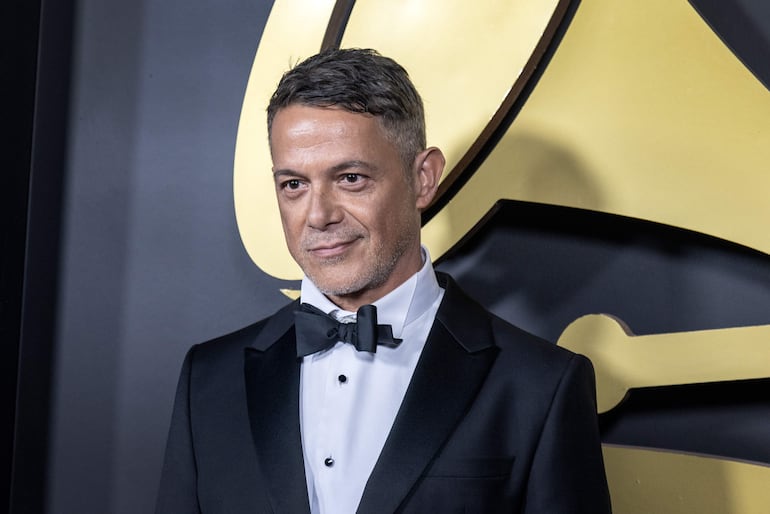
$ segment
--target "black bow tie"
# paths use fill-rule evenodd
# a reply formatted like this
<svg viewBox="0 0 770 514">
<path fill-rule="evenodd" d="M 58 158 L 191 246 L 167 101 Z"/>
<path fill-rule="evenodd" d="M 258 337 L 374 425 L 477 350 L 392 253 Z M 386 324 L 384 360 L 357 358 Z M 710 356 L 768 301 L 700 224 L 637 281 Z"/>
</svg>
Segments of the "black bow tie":
<svg viewBox="0 0 770 514">
<path fill-rule="evenodd" d="M 375 353 L 378 344 L 394 347 L 402 341 L 393 337 L 391 325 L 377 325 L 376 307 L 372 305 L 365 305 L 359 308 L 355 323 L 341 323 L 331 316 L 311 305 L 303 303 L 299 310 L 295 311 L 295 321 L 297 356 L 302 357 L 329 348 L 339 341 L 350 343 L 359 351 Z"/>
</svg>

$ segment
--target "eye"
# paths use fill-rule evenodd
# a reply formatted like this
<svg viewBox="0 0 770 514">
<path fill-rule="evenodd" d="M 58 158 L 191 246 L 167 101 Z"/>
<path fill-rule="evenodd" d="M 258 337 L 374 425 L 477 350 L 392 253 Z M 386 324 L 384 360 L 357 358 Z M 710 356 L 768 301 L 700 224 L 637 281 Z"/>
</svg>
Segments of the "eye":
<svg viewBox="0 0 770 514">
<path fill-rule="evenodd" d="M 300 181 L 296 179 L 292 179 L 283 183 L 283 187 L 287 189 L 294 190 L 299 189 L 300 185 Z"/>
<path fill-rule="evenodd" d="M 343 180 L 347 183 L 354 183 L 358 182 L 361 178 L 362 177 L 358 174 L 353 173 L 349 173 L 344 175 Z"/>
</svg>

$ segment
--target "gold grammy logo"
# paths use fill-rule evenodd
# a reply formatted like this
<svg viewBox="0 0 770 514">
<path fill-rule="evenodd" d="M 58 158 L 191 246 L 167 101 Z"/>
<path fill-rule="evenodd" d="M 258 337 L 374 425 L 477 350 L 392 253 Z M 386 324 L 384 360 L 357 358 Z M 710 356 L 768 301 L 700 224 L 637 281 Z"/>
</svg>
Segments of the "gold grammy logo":
<svg viewBox="0 0 770 514">
<path fill-rule="evenodd" d="M 288 66 L 318 51 L 325 44 L 376 48 L 405 65 L 426 102 L 429 143 L 446 150 L 448 170 L 437 206 L 422 232 L 433 257 L 442 256 L 477 224 L 499 199 L 507 198 L 589 209 L 680 226 L 769 252 L 770 174 L 763 172 L 770 160 L 770 94 L 730 52 L 687 2 L 583 0 L 553 58 L 513 123 L 505 129 L 500 123 L 527 84 L 570 2 L 550 0 L 468 2 L 464 0 L 388 1 L 276 0 L 257 52 L 245 94 L 235 153 L 234 194 L 239 231 L 249 255 L 262 270 L 279 279 L 296 280 L 302 276 L 285 248 L 271 177 L 264 110 L 271 92 Z M 751 327 L 637 337 L 620 321 L 599 315 L 578 319 L 561 336 L 559 344 L 589 356 L 596 368 L 600 412 L 617 406 L 630 388 L 770 377 L 770 326 Z M 715 506 L 729 506 L 729 512 L 763 512 L 770 503 L 769 466 L 648 449 L 604 447 L 615 513 L 716 512 Z M 497 130 L 497 143 L 481 164 L 479 154 Z M 465 182 L 451 198 L 449 185 Z"/>
</svg>

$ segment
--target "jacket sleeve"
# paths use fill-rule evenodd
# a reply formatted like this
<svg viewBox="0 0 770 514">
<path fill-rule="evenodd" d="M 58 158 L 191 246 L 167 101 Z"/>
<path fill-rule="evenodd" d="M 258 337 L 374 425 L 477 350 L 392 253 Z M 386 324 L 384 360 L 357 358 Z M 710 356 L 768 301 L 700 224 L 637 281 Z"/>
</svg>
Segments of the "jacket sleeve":
<svg viewBox="0 0 770 514">
<path fill-rule="evenodd" d="M 595 391 L 595 380 L 592 366 L 588 358 L 576 354 L 570 361 L 556 391 L 538 443 L 528 481 L 524 512 L 528 514 L 601 514 L 612 512 L 604 466 L 599 433 Z"/>
<path fill-rule="evenodd" d="M 165 454 L 156 506 L 156 514 L 200 514 L 200 510 L 197 497 L 197 473 L 190 421 L 190 384 L 191 368 L 195 346 L 186 355 L 179 378 Z"/>
</svg>

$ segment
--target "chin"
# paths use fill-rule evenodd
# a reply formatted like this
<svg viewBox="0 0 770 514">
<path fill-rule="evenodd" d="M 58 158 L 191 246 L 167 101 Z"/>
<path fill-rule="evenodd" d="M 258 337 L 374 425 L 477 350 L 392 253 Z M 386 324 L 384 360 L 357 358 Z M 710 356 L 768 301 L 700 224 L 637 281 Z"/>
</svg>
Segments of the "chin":
<svg viewBox="0 0 770 514">
<path fill-rule="evenodd" d="M 320 265 L 302 269 L 309 278 L 324 295 L 337 297 L 355 295 L 378 287 L 385 283 L 391 275 L 395 267 L 396 259 L 382 260 L 347 258 L 334 263 L 328 262 Z"/>
<path fill-rule="evenodd" d="M 316 281 L 310 278 L 322 293 L 328 296 L 345 296 L 357 293 L 367 288 L 366 286 L 358 283 L 329 281 Z"/>
<path fill-rule="evenodd" d="M 342 276 L 331 276 L 327 273 L 322 273 L 306 274 L 310 279 L 322 293 L 328 296 L 343 296 L 352 295 L 373 287 L 371 277 L 356 273 L 351 273 L 347 272 Z"/>
</svg>

